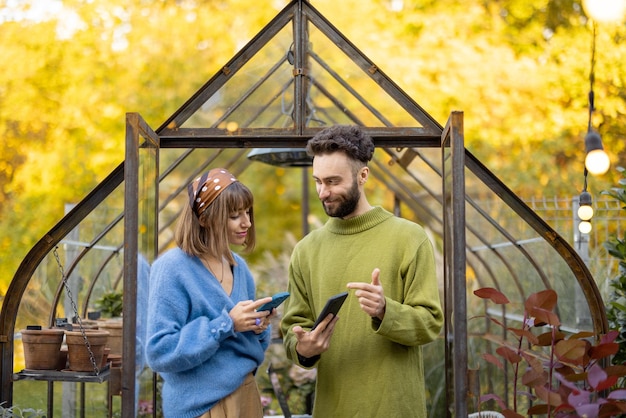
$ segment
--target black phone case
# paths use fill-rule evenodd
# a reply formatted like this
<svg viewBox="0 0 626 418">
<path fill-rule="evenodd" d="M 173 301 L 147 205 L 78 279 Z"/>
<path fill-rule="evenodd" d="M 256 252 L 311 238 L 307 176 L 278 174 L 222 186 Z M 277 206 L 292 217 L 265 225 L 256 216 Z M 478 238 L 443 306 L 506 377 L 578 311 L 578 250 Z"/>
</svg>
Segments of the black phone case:
<svg viewBox="0 0 626 418">
<path fill-rule="evenodd" d="M 327 302 L 324 308 L 318 317 L 316 321 L 311 330 L 313 330 L 331 313 L 336 316 L 348 295 L 348 292 L 346 291 L 330 297 Z"/>
</svg>

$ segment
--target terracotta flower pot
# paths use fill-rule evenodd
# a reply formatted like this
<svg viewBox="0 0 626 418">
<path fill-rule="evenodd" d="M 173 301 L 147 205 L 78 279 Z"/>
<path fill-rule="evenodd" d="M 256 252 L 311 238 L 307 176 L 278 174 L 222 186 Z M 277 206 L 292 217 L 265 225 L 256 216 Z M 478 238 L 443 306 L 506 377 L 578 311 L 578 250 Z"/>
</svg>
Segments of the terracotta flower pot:
<svg viewBox="0 0 626 418">
<path fill-rule="evenodd" d="M 111 319 L 103 321 L 99 321 L 99 329 L 107 331 L 110 333 L 107 345 L 110 349 L 110 354 L 115 355 L 122 355 L 122 347 L 123 325 L 123 321 L 120 319 Z"/>
<path fill-rule="evenodd" d="M 46 329 L 29 329 L 21 330 L 22 340 L 24 350 L 25 368 L 39 370 L 55 370 L 59 361 L 61 345 L 63 340 L 64 330 L 59 328 L 48 328 Z"/>
<path fill-rule="evenodd" d="M 68 361 L 70 370 L 82 372 L 95 372 L 94 367 L 82 333 L 79 329 L 78 331 L 65 331 L 66 339 L 66 343 L 68 347 Z M 85 329 L 84 332 L 87 339 L 96 364 L 99 368 L 100 367 L 104 353 L 105 346 L 109 335 L 109 331 Z"/>
</svg>

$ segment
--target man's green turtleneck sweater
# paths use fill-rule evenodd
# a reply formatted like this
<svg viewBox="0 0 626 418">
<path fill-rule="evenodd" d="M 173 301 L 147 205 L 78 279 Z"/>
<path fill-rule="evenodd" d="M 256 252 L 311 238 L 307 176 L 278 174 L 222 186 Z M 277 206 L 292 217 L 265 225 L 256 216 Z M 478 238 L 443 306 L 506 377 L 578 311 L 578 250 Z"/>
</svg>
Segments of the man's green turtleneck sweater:
<svg viewBox="0 0 626 418">
<path fill-rule="evenodd" d="M 421 347 L 437 338 L 443 323 L 432 245 L 422 227 L 410 221 L 396 217 L 379 206 L 364 214 L 347 220 L 332 218 L 321 228 L 313 231 L 297 244 L 292 255 L 289 271 L 289 289 L 291 296 L 286 302 L 282 327 L 285 348 L 290 359 L 301 364 L 296 351 L 296 338 L 291 329 L 297 324 L 309 330 L 329 297 L 345 290 L 348 282 L 371 282 L 371 274 L 375 267 L 380 269 L 380 280 L 386 299 L 386 309 L 383 321 L 369 317 L 360 307 L 357 298 L 351 292 L 338 314 L 339 320 L 334 330 L 329 349 L 321 355 L 316 364 L 318 370 L 313 417 L 318 418 L 402 418 L 426 416 L 424 380 Z"/>
</svg>

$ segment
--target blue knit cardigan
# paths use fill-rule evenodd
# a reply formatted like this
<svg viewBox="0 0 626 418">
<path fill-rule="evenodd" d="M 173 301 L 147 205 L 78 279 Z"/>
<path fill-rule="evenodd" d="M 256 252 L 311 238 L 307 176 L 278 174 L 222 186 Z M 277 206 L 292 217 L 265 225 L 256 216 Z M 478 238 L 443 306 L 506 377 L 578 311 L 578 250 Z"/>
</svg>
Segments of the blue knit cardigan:
<svg viewBox="0 0 626 418">
<path fill-rule="evenodd" d="M 186 255 L 181 249 L 175 248 L 162 255 L 153 264 L 150 271 L 150 290 L 148 312 L 148 334 L 146 354 L 149 367 L 163 377 L 162 400 L 164 417 L 197 417 L 209 410 L 221 399 L 233 392 L 243 383 L 245 376 L 254 371 L 262 364 L 271 333 L 270 328 L 258 335 L 253 332 L 235 332 L 229 312 L 239 301 L 254 300 L 256 296 L 254 280 L 244 260 L 234 253 L 236 263 L 233 270 L 234 281 L 231 294 L 227 295 L 217 280 L 204 266 L 198 257 Z"/>
</svg>

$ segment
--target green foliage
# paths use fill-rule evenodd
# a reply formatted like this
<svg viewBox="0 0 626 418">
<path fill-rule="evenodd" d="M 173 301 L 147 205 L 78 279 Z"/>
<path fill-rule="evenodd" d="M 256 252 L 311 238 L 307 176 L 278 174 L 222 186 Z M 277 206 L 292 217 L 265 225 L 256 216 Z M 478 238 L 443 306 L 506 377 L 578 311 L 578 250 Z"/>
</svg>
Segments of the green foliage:
<svg viewBox="0 0 626 418">
<path fill-rule="evenodd" d="M 622 209 L 626 209 L 626 168 L 622 167 L 617 167 L 616 170 L 621 174 L 623 178 L 618 180 L 618 186 L 610 189 L 610 190 L 603 191 L 600 193 L 611 196 L 623 204 Z M 624 253 L 621 252 L 615 256 L 619 258 L 619 255 Z"/>
<path fill-rule="evenodd" d="M 191 96 L 233 56 L 244 41 L 250 40 L 277 11 L 274 7 L 254 7 L 251 1 L 232 0 L 227 6 L 219 2 L 157 2 L 147 5 L 142 1 L 105 0 L 88 4 L 63 2 L 63 13 L 48 15 L 40 19 L 23 19 L 33 2 L 26 0 L 9 6 L 4 1 L 0 7 L 0 41 L 5 59 L 0 64 L 0 177 L 0 292 L 4 292 L 26 252 L 64 215 L 64 203 L 77 203 L 124 159 L 125 112 L 139 111 L 153 126 L 160 124 Z M 255 10 L 255 13 L 241 13 L 236 22 L 231 19 L 232 10 Z M 72 28 L 69 22 L 82 23 Z M 74 31 L 58 33 L 63 28 Z"/>
<path fill-rule="evenodd" d="M 2 294 L 27 251 L 64 215 L 64 204 L 78 202 L 124 159 L 124 113 L 139 111 L 152 127 L 159 125 L 186 101 L 277 13 L 288 1 L 233 0 L 228 2 L 157 2 L 109 0 L 87 3 L 63 2 L 64 13 L 37 20 L 18 18 L 33 2 L 26 0 L 0 6 L 0 40 L 5 58 L 0 65 L 0 284 Z M 392 10 L 390 1 L 318 0 L 311 3 L 433 117 L 443 124 L 452 110 L 464 110 L 466 147 L 522 198 L 570 194 L 581 187 L 572 180 L 580 178 L 587 115 L 590 30 L 579 3 L 574 0 L 509 0 L 500 2 L 405 0 L 401 11 Z M 601 130 L 605 147 L 614 161 L 626 155 L 623 84 L 626 71 L 626 26 L 599 27 L 596 74 L 596 110 L 593 123 Z M 277 252 L 282 227 L 296 233 L 300 227 L 282 214 L 298 211 L 297 180 L 281 178 L 278 170 L 268 173 L 287 191 L 262 211 L 280 213 L 281 226 L 261 228 L 259 250 Z M 251 189 L 265 191 L 275 185 L 260 173 L 250 172 Z M 611 173 L 596 181 L 599 189 L 611 183 Z M 85 22 L 71 29 L 67 22 Z M 368 19 L 354 19 L 355 11 Z"/>
<path fill-rule="evenodd" d="M 603 245 L 610 255 L 616 258 L 618 262 L 618 274 L 608 282 L 612 292 L 609 296 L 609 300 L 606 309 L 607 317 L 610 329 L 617 330 L 619 335 L 616 341 L 620 346 L 619 350 L 612 359 L 613 364 L 622 364 L 626 363 L 626 233 L 623 238 L 615 237 L 606 241 Z M 602 193 L 613 197 L 623 204 L 622 209 L 626 209 L 626 169 L 619 167 L 616 169 L 625 177 L 619 180 L 618 186 Z"/>
<path fill-rule="evenodd" d="M 590 332 L 581 332 L 567 336 L 560 329 L 561 321 L 556 313 L 557 293 L 550 288 L 530 295 L 525 301 L 521 328 L 507 326 L 486 314 L 487 318 L 513 335 L 514 345 L 506 341 L 498 342 L 500 346 L 496 351 L 500 358 L 488 353 L 482 355 L 485 360 L 503 370 L 505 364 L 510 364 L 514 372 L 512 377 L 513 391 L 513 408 L 509 407 L 506 402 L 493 393 L 481 396 L 483 402 L 495 400 L 508 418 L 522 418 L 526 416 L 545 415 L 549 417 L 579 416 L 584 417 L 616 417 L 626 412 L 626 390 L 616 388 L 618 380 L 626 375 L 626 366 L 603 366 L 619 348 L 616 330 L 590 341 L 595 335 Z M 476 296 L 499 305 L 508 305 L 510 300 L 495 288 L 482 288 L 473 292 Z M 532 403 L 525 416 L 518 411 L 518 399 L 519 395 L 531 397 Z M 529 394 L 521 390 L 522 385 L 529 389 Z"/>
<path fill-rule="evenodd" d="M 37 410 L 30 408 L 21 408 L 15 405 L 6 409 L 1 403 L 0 406 L 0 418 L 29 418 L 46 417 L 45 411 L 38 409 Z"/>
<path fill-rule="evenodd" d="M 96 300 L 95 304 L 96 308 L 100 310 L 103 316 L 108 318 L 119 317 L 122 315 L 123 309 L 123 294 L 120 292 L 111 291 L 104 294 L 98 299 Z"/>
</svg>

